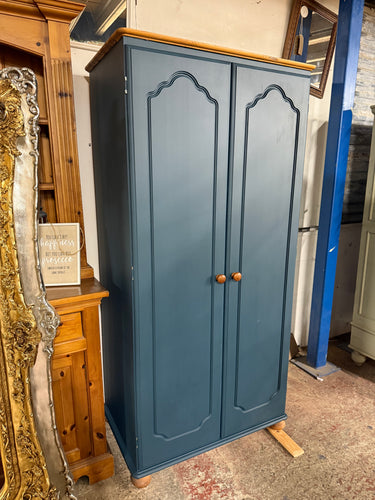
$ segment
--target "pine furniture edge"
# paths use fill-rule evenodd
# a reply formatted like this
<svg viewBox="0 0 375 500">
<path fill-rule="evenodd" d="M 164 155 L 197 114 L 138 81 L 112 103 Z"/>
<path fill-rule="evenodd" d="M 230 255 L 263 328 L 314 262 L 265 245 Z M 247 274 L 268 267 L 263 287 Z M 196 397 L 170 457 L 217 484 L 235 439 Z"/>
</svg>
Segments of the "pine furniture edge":
<svg viewBox="0 0 375 500">
<path fill-rule="evenodd" d="M 127 28 L 121 28 L 116 30 L 85 68 L 88 72 L 92 71 L 97 64 L 122 37 L 127 37 L 138 38 L 151 41 L 160 42 L 173 45 L 216 53 L 231 56 L 239 57 L 252 60 L 280 65 L 310 71 L 316 67 L 313 65 L 271 56 L 267 56 L 246 51 L 214 45 L 209 43 L 193 41 L 188 39 L 180 38 L 144 31 Z"/>
</svg>

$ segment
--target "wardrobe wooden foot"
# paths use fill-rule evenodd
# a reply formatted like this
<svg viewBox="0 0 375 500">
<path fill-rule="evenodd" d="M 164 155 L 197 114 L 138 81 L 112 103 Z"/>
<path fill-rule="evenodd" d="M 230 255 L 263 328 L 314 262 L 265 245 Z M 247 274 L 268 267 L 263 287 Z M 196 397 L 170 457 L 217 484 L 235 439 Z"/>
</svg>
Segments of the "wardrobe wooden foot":
<svg viewBox="0 0 375 500">
<path fill-rule="evenodd" d="M 269 427 L 274 430 L 283 430 L 285 428 L 286 422 L 287 421 L 283 420 L 281 421 L 276 423 L 270 426 Z"/>
<path fill-rule="evenodd" d="M 151 479 L 151 475 L 149 475 L 144 477 L 137 479 L 139 478 L 133 478 L 135 477 L 131 476 L 131 480 L 133 484 L 136 488 L 143 488 L 147 487 L 150 483 Z"/>
</svg>

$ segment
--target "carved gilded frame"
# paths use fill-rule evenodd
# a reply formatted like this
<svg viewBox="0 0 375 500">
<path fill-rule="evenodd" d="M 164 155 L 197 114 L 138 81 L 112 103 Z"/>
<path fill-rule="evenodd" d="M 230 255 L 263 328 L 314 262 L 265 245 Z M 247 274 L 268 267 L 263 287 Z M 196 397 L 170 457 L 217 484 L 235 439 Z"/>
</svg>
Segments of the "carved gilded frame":
<svg viewBox="0 0 375 500">
<path fill-rule="evenodd" d="M 0 281 L 0 453 L 4 476 L 4 483 L 0 489 L 0 500 L 77 498 L 73 495 L 72 482 L 56 427 L 53 403 L 51 373 L 50 367 L 54 339 L 59 320 L 52 307 L 47 303 L 39 265 L 37 241 L 37 222 L 38 110 L 36 98 L 36 76 L 28 69 L 6 68 L 0 71 Z"/>
</svg>

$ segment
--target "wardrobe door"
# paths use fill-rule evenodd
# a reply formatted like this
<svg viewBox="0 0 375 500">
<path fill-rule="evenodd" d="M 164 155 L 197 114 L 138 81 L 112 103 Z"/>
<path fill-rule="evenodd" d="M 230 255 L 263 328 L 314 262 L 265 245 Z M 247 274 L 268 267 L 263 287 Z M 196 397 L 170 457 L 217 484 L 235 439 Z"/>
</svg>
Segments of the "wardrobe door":
<svg viewBox="0 0 375 500">
<path fill-rule="evenodd" d="M 133 203 L 134 263 L 134 293 L 135 301 L 137 412 L 139 451 L 138 471 L 167 461 L 218 440 L 220 435 L 224 285 L 217 282 L 214 276 L 224 273 L 230 83 L 230 65 L 221 63 L 133 48 L 127 53 L 129 90 L 128 101 L 132 103 L 131 171 Z"/>
<path fill-rule="evenodd" d="M 292 292 L 301 178 L 301 169 L 303 162 L 303 147 L 298 147 L 305 132 L 305 111 L 301 108 L 307 97 L 309 80 L 303 77 L 299 78 L 282 70 L 275 72 L 239 66 L 237 71 L 233 168 L 233 187 L 230 237 L 228 250 L 227 275 L 237 272 L 243 274 L 240 281 L 231 280 L 228 284 L 228 330 L 225 345 L 225 369 L 223 409 L 223 436 L 228 436 L 252 427 L 260 426 L 284 416 Z"/>
</svg>

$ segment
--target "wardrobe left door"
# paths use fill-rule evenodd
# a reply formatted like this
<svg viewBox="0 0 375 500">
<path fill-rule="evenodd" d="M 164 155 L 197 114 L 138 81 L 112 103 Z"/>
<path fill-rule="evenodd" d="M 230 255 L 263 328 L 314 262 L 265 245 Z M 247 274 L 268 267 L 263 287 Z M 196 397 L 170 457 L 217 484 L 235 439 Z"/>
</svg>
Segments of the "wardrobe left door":
<svg viewBox="0 0 375 500">
<path fill-rule="evenodd" d="M 224 285 L 215 280 L 215 275 L 224 273 L 230 91 L 230 65 L 199 57 L 197 51 L 164 52 L 133 48 L 126 53 L 128 72 L 128 102 L 130 106 L 131 133 L 130 142 L 133 224 L 136 378 L 138 441 L 139 447 L 138 472 L 175 461 L 182 456 L 218 440 L 220 435 Z"/>
</svg>

